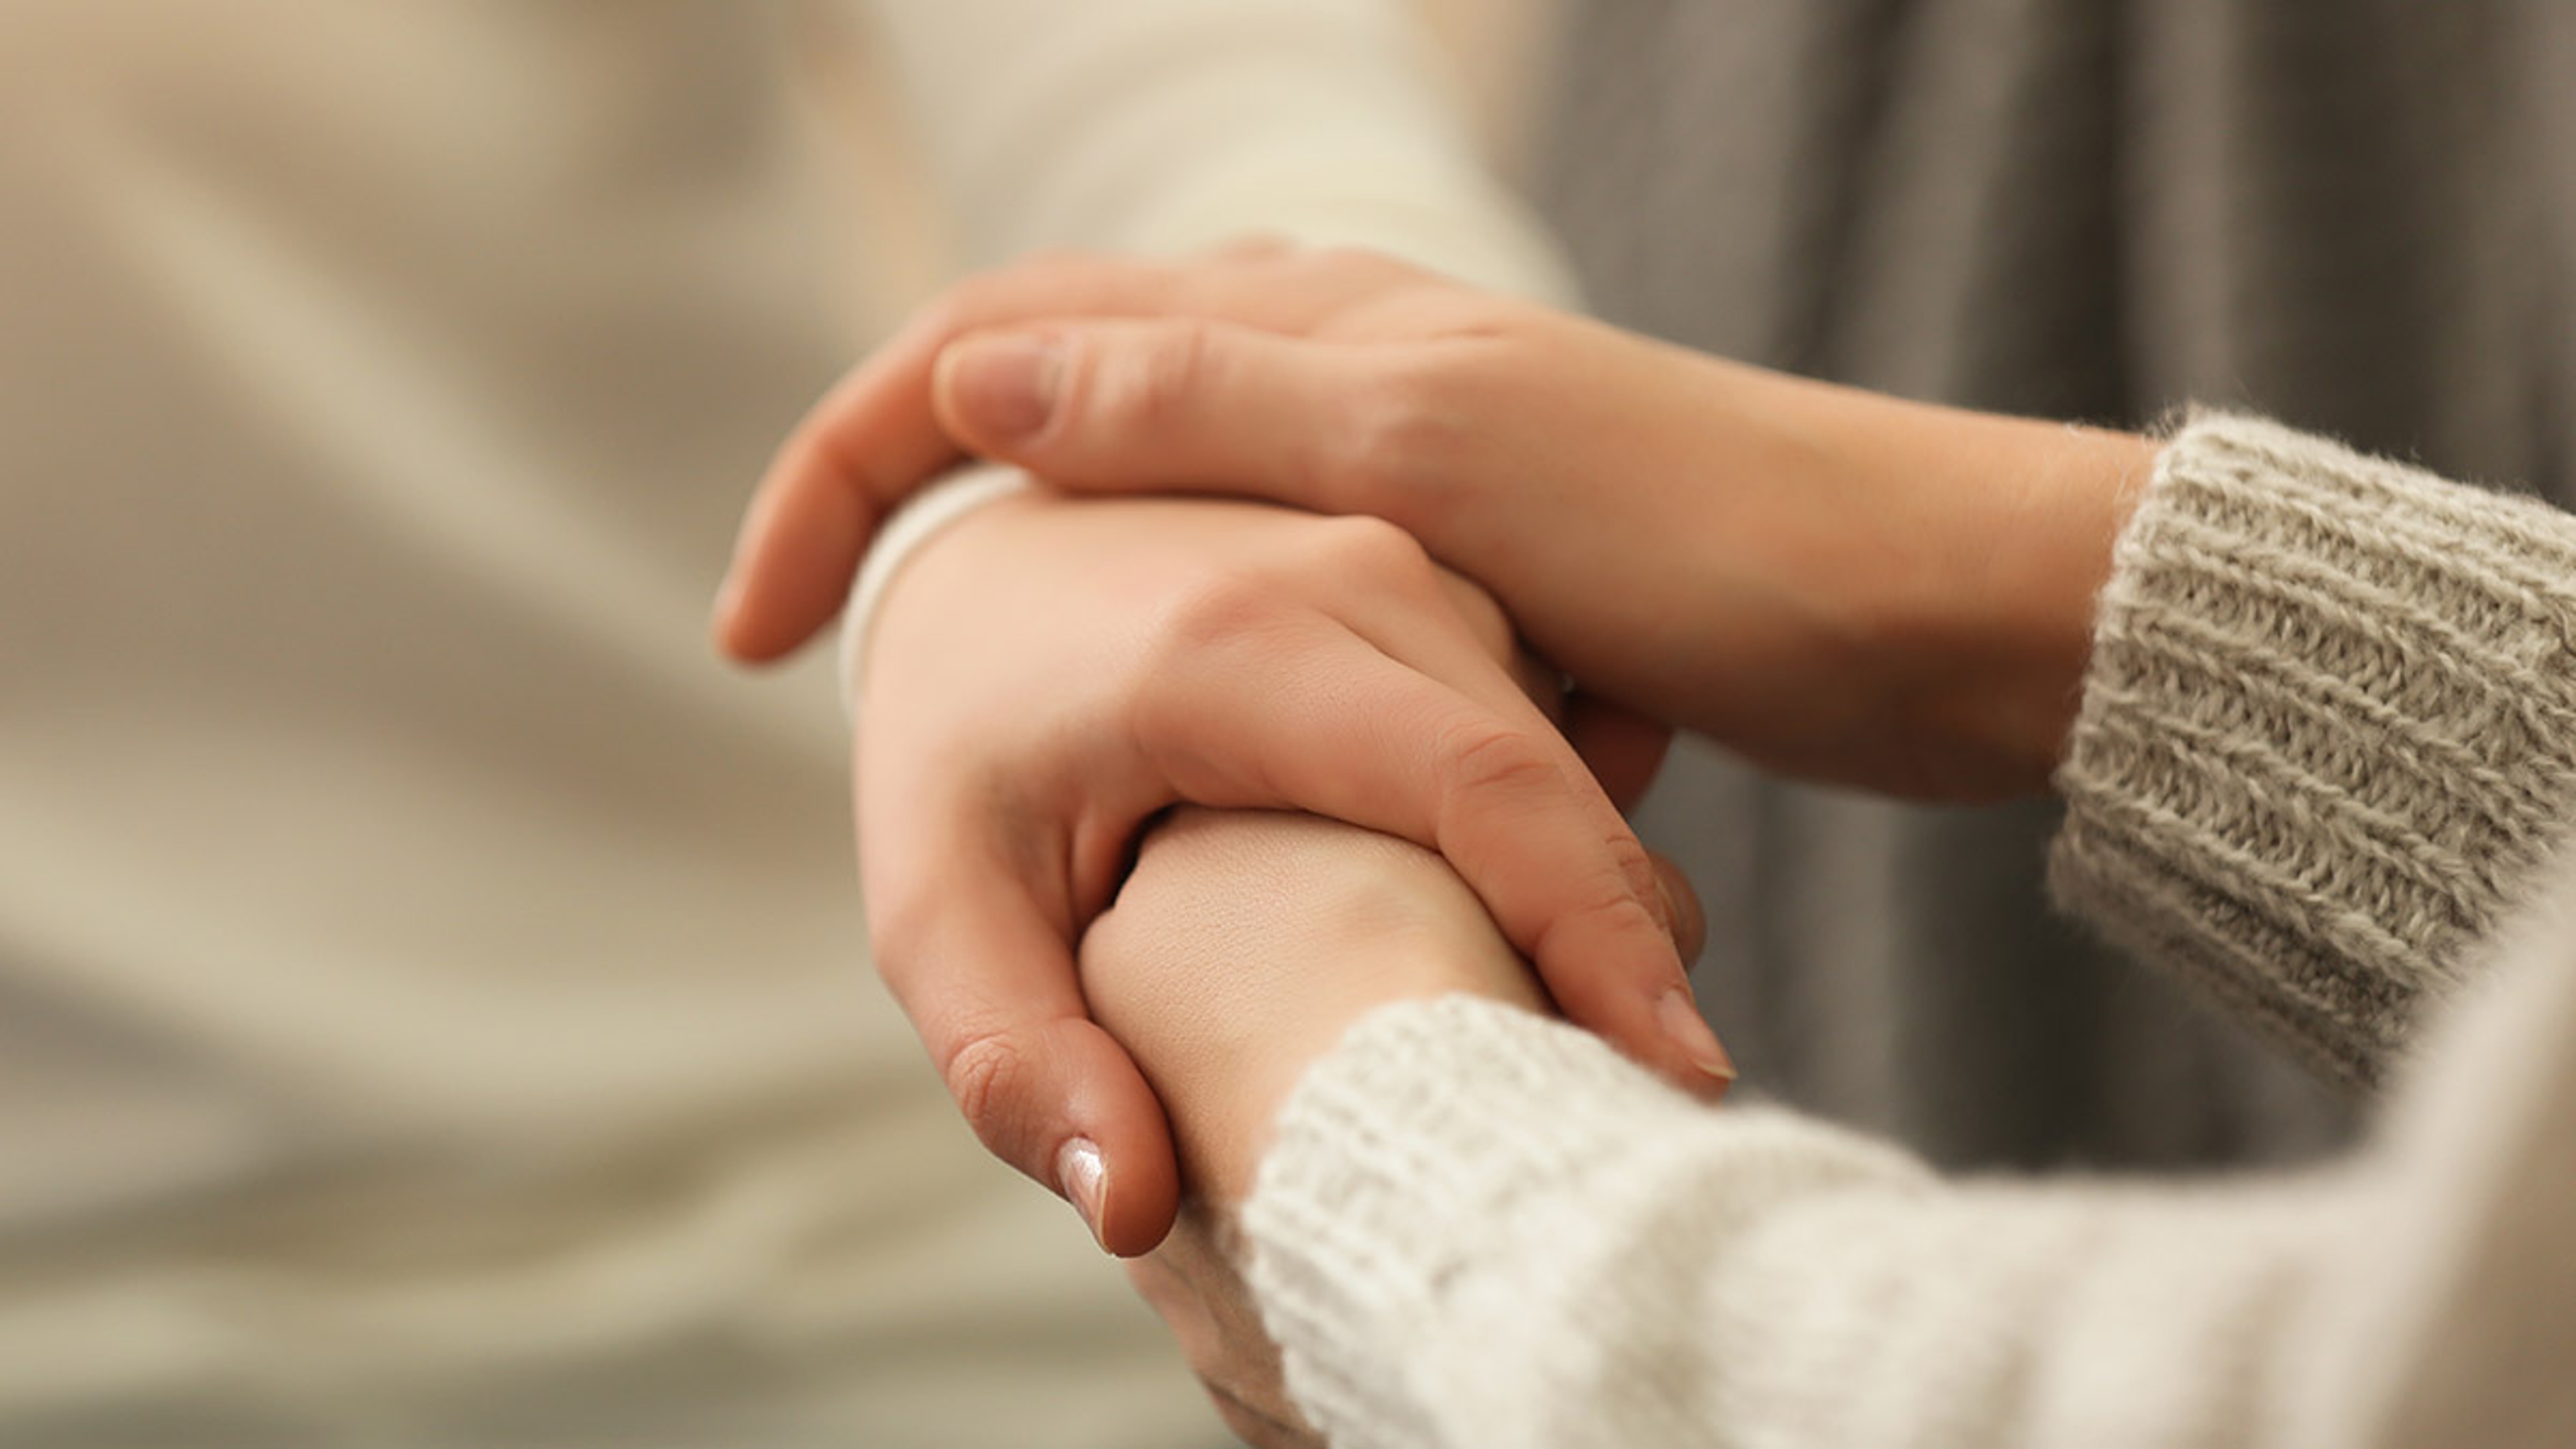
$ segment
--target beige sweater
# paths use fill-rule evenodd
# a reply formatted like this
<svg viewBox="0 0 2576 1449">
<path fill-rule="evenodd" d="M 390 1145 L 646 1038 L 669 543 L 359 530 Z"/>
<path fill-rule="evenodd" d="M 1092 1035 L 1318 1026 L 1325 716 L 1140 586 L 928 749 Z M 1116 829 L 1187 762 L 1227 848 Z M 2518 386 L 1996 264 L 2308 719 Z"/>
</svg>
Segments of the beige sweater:
<svg viewBox="0 0 2576 1449">
<path fill-rule="evenodd" d="M 982 1154 L 868 968 L 848 853 L 847 746 L 824 665 L 754 682 L 715 662 L 705 614 L 741 504 L 770 448 L 889 315 L 863 284 L 1045 243 L 1179 248 L 1252 227 L 1379 244 L 1500 282 L 1550 274 L 1544 247 L 1482 176 L 1394 0 L 880 0 L 876 3 L 16 0 L 0 7 L 0 1443 L 1200 1445 L 1219 1432 L 1157 1326 L 1057 1201 Z"/>
<path fill-rule="evenodd" d="M 2071 809 L 2052 864 L 2060 899 L 2124 943 L 2170 965 L 2336 1073 L 2399 1083 L 2375 1137 L 2350 1159 L 2298 1176 L 2202 1181 L 1945 1180 L 1899 1150 L 1772 1107 L 1696 1108 L 1572 1029 L 1463 997 L 1370 1015 L 1295 1090 L 1244 1216 L 1255 1289 L 1300 1405 L 1338 1443 L 1357 1446 L 2554 1445 L 2576 1441 L 2576 861 L 2551 855 L 2576 810 L 2576 521 L 2540 506 L 2465 489 L 2264 423 L 2213 416 L 2179 435 L 2117 557 L 2063 788 Z"/>
</svg>

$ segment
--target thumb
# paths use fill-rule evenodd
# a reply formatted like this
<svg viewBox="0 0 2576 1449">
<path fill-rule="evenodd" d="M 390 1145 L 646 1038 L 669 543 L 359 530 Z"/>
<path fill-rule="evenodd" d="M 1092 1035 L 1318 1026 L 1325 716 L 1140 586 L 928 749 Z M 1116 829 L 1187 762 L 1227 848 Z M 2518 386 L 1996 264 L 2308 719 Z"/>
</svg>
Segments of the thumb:
<svg viewBox="0 0 2576 1449">
<path fill-rule="evenodd" d="M 1126 1257 L 1152 1249 L 1168 1230 L 1178 1206 L 1177 1164 L 1161 1105 L 1128 1053 L 1090 1018 L 1062 937 L 1014 880 L 997 871 L 950 874 L 951 886 L 925 901 L 929 910 L 893 911 L 894 924 L 877 932 L 877 968 L 917 1029 L 968 1122 L 989 1151 L 1074 1202 L 1104 1249 Z"/>
<path fill-rule="evenodd" d="M 1062 486 L 1099 491 L 1222 491 L 1322 511 L 1343 511 L 1326 495 L 1334 456 L 1348 457 L 1353 398 L 1365 393 L 1374 350 L 1312 341 L 1198 318 L 1090 321 L 1042 330 L 984 332 L 954 342 L 938 357 L 932 400 L 942 426 L 967 449 L 1029 469 Z"/>
</svg>

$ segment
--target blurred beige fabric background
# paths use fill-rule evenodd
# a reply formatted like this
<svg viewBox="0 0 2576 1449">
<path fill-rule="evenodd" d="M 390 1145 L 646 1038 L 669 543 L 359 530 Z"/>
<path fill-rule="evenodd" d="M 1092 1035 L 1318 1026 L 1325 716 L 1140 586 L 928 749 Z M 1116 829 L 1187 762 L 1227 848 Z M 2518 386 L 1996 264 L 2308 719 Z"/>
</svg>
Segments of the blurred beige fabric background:
<svg viewBox="0 0 2576 1449">
<path fill-rule="evenodd" d="M 956 263 L 1047 241 L 1182 247 L 1249 225 L 1372 243 L 1503 281 L 1553 275 L 1525 220 L 1480 177 L 1421 38 L 1373 0 L 917 0 L 883 5 L 262 0 L 215 6 L 32 0 L 0 9 L 0 1054 L 0 1443 L 1188 1445 L 1222 1437 L 1171 1350 L 1067 1210 L 982 1156 L 866 966 L 848 842 L 844 727 L 822 664 L 746 681 L 712 659 L 702 622 L 740 504 L 769 447 L 897 308 Z"/>
</svg>

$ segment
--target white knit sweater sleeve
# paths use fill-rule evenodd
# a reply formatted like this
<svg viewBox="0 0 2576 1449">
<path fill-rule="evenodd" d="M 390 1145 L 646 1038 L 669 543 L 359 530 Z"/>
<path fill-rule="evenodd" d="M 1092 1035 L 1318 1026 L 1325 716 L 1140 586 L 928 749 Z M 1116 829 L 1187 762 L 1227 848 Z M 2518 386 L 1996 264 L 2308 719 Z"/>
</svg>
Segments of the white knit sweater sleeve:
<svg viewBox="0 0 2576 1449">
<path fill-rule="evenodd" d="M 1589 1036 L 1512 1007 L 1466 997 L 1391 1006 L 1364 1018 L 1292 1093 L 1242 1216 L 1251 1286 L 1299 1409 L 1337 1446 L 1501 1449 L 1725 1445 L 1860 1449 L 1948 1446 L 2346 1446 L 2383 1442 L 2381 1425 L 2410 1423 L 2420 1443 L 2561 1444 L 2575 1428 L 2576 1176 L 2576 976 L 2562 935 L 2463 1020 L 2395 1130 L 2356 1161 L 2299 1177 L 2215 1184 L 1945 1182 L 1894 1150 L 1773 1108 L 1705 1109 L 1678 1097 Z"/>
<path fill-rule="evenodd" d="M 879 0 L 865 9 L 884 36 L 935 181 L 961 227 L 969 261 L 989 265 L 1041 248 L 1076 246 L 1170 254 L 1254 234 L 1382 251 L 1492 290 L 1569 303 L 1574 286 L 1539 226 L 1481 163 L 1432 46 L 1405 0 Z M 842 622 L 842 681 L 854 705 L 872 608 L 910 555 L 953 521 L 1028 482 L 1016 469 L 990 468 L 921 494 L 873 545 Z"/>
<path fill-rule="evenodd" d="M 2535 1425 L 2576 1432 L 2575 1321 L 2576 1263 L 2576 877 L 2557 890 L 2554 915 L 2498 944 L 2494 920 L 2550 872 L 2545 843 L 2571 815 L 2564 751 L 2576 531 L 2563 516 L 2379 464 L 2267 425 L 2212 417 L 2179 436 L 2122 547 L 2069 775 L 2079 796 L 2058 879 L 2076 905 L 2108 901 L 2125 937 L 2231 965 L 2235 999 L 2261 1010 L 2493 975 L 2493 995 L 2429 1049 L 2389 1131 L 2352 1163 L 2297 1177 L 2196 1186 L 1946 1182 L 1897 1151 L 1774 1109 L 1703 1110 L 1665 1090 L 1591 1038 L 1507 1007 L 1464 999 L 1390 1007 L 1362 1021 L 1293 1092 L 1243 1215 L 1252 1283 L 1299 1406 L 1342 1445 L 2338 1445 L 2376 1442 L 2391 1424 L 2425 1442 L 2546 1443 Z M 2173 896 L 2173 877 L 2220 892 L 2290 856 L 2305 898 Z M 2409 886 L 2419 870 L 2496 883 L 2449 916 Z M 2273 792 L 2329 771 L 2354 808 L 2308 786 L 2297 815 Z M 2419 1014 L 2394 1001 L 2374 1031 L 2401 1036 Z M 2214 675 L 2176 679 L 2182 639 Z M 2210 697 L 2239 687 L 2259 702 L 2228 714 Z"/>
</svg>

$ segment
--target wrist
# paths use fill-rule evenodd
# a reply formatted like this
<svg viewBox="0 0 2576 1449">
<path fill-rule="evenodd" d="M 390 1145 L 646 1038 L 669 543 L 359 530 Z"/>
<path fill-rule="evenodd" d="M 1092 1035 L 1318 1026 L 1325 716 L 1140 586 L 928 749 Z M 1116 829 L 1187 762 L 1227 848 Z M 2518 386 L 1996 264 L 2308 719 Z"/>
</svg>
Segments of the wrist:
<svg viewBox="0 0 2576 1449">
<path fill-rule="evenodd" d="M 1835 492 L 1868 518 L 1852 523 L 1884 540 L 1867 566 L 1853 570 L 1847 635 L 1865 655 L 1867 673 L 1885 682 L 1885 709 L 1917 746 L 1914 793 L 1930 798 L 1993 798 L 2046 792 L 2074 720 L 2091 647 L 2095 600 L 2109 577 L 2115 544 L 2151 474 L 2157 444 L 2132 434 L 1912 402 L 1842 387 L 1793 382 L 1809 394 L 1803 428 Z"/>
<path fill-rule="evenodd" d="M 2091 657 L 2098 599 L 2111 574 L 2116 546 L 2152 475 L 2158 444 L 2135 434 L 2011 418 L 1981 419 L 1997 431 L 1996 465 L 1985 481 L 1993 522 L 1990 542 L 1968 541 L 1974 583 L 1960 592 L 1961 617 L 1953 624 L 1963 640 L 1988 640 L 1992 693 L 1966 690 L 1949 701 L 1959 728 L 1983 740 L 2029 793 L 2043 793 L 2066 751 Z M 1968 659 L 1982 662 L 1972 645 L 1962 645 Z"/>
<path fill-rule="evenodd" d="M 1354 826 L 1288 813 L 1182 810 L 1146 841 L 1124 890 L 1081 943 L 1081 976 L 1095 1018 L 1128 1048 L 1166 1106 L 1191 1186 L 1214 1201 L 1231 1204 L 1247 1194 L 1279 1109 L 1308 1068 L 1331 1051 L 1353 1024 L 1388 1003 L 1468 992 L 1544 1011 L 1546 995 L 1449 864 L 1422 848 Z"/>
<path fill-rule="evenodd" d="M 839 667 L 845 709 L 854 720 L 859 710 L 869 634 L 897 578 L 934 540 L 970 516 L 1036 486 L 1023 470 L 1003 465 L 985 464 L 960 469 L 919 492 L 890 517 L 874 538 L 853 583 L 843 615 L 839 645 Z"/>
</svg>

